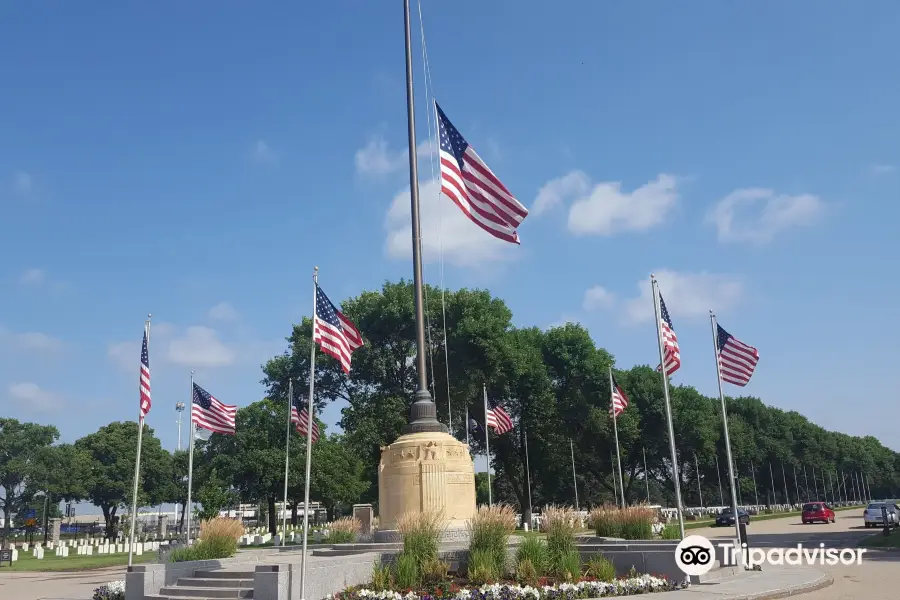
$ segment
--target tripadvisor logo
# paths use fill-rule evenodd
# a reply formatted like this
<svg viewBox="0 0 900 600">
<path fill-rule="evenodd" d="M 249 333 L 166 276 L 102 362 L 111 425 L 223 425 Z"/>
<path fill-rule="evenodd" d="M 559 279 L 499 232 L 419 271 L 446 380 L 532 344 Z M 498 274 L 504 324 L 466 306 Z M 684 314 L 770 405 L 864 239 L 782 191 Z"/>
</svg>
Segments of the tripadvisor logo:
<svg viewBox="0 0 900 600">
<path fill-rule="evenodd" d="M 845 565 L 861 564 L 866 548 L 826 548 L 823 542 L 816 547 L 804 547 L 801 543 L 794 547 L 778 548 L 748 548 L 746 544 L 741 544 L 739 551 L 733 540 L 716 544 L 721 550 L 723 566 L 733 566 L 742 564 L 751 569 L 765 564 L 778 566 L 821 565 L 835 566 L 839 563 Z M 709 572 L 715 564 L 716 552 L 713 543 L 703 536 L 692 535 L 683 539 L 676 548 L 675 562 L 681 571 L 690 576 L 700 576 Z M 736 558 L 740 551 L 740 564 Z"/>
</svg>

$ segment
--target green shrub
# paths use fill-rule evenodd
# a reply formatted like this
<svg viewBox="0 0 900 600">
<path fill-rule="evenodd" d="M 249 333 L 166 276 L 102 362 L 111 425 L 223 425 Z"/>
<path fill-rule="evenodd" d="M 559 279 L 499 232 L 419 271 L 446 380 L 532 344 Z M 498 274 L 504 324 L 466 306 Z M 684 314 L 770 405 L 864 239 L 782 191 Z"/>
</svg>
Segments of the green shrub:
<svg viewBox="0 0 900 600">
<path fill-rule="evenodd" d="M 380 562 L 376 561 L 373 568 L 372 587 L 374 590 L 379 591 L 389 590 L 393 588 L 393 578 L 390 566 L 388 565 L 382 565 Z"/>
<path fill-rule="evenodd" d="M 401 552 L 397 557 L 394 565 L 395 577 L 395 581 L 398 587 L 403 590 L 413 589 L 419 587 L 420 581 L 420 571 L 415 556 Z"/>
<path fill-rule="evenodd" d="M 515 513 L 512 508 L 504 504 L 479 507 L 474 517 L 468 524 L 470 539 L 470 560 L 473 553 L 490 558 L 479 558 L 479 560 L 489 560 L 492 564 L 487 568 L 494 579 L 499 579 L 506 573 L 507 559 L 507 548 L 510 534 L 515 531 L 516 521 Z"/>
<path fill-rule="evenodd" d="M 353 517 L 344 517 L 333 522 L 328 525 L 329 534 L 327 539 L 328 543 L 334 544 L 351 543 L 355 542 L 362 527 L 360 520 Z"/>
<path fill-rule="evenodd" d="M 580 574 L 581 565 L 575 541 L 576 517 L 574 510 L 569 507 L 559 507 L 551 505 L 544 508 L 542 515 L 541 526 L 546 536 L 547 552 L 547 565 L 549 574 L 562 578 L 574 577 Z M 573 566 L 575 561 L 577 557 L 578 566 L 573 576 Z"/>
<path fill-rule="evenodd" d="M 590 558 L 587 564 L 587 574 L 595 579 L 599 581 L 614 581 L 616 574 L 615 568 L 611 561 L 599 554 Z"/>
<path fill-rule="evenodd" d="M 538 584 L 541 574 L 529 558 L 524 558 L 517 561 L 516 574 L 516 580 L 521 585 L 526 585 L 536 587 Z"/>
<path fill-rule="evenodd" d="M 484 549 L 478 549 L 474 550 L 470 550 L 468 557 L 468 577 L 471 582 L 476 585 L 483 585 L 497 581 L 502 577 L 502 573 L 499 571 L 496 558 L 490 550 Z"/>
<path fill-rule="evenodd" d="M 666 523 L 661 532 L 661 538 L 668 540 L 680 540 L 681 538 L 680 528 L 678 524 L 673 522 L 673 523 Z"/>
<path fill-rule="evenodd" d="M 535 572 L 537 577 L 542 577 L 547 574 L 548 566 L 548 555 L 547 546 L 543 539 L 535 537 L 527 537 L 519 546 L 516 553 L 517 573 L 519 572 L 519 568 L 523 562 L 527 562 L 530 566 L 524 568 L 529 572 L 532 568 Z"/>
<path fill-rule="evenodd" d="M 568 582 L 572 582 L 578 580 L 582 573 L 582 563 L 580 554 L 577 550 L 573 550 L 561 556 L 555 574 L 558 578 L 563 579 Z"/>
</svg>

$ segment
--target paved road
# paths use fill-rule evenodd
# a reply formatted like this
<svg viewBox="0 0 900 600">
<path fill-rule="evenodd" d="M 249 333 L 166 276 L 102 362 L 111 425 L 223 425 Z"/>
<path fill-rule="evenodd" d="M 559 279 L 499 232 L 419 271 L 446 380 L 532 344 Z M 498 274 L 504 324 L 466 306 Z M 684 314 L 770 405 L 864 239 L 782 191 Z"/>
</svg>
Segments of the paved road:
<svg viewBox="0 0 900 600">
<path fill-rule="evenodd" d="M 879 552 L 872 550 L 865 554 L 860 566 L 816 566 L 830 573 L 836 582 L 832 586 L 803 596 L 804 600 L 855 600 L 860 597 L 869 600 L 896 600 L 900 595 L 900 552 Z M 748 531 L 751 545 L 764 548 L 805 546 L 816 547 L 821 543 L 831 548 L 854 547 L 860 538 L 874 532 L 863 528 L 861 510 L 838 512 L 837 522 L 833 524 L 801 525 L 798 517 L 752 522 Z M 124 578 L 124 566 L 83 573 L 0 573 L 0 598 L 14 600 L 88 600 L 97 586 L 108 581 Z M 691 529 L 689 534 L 698 534 L 710 538 L 727 538 L 734 530 L 726 528 Z"/>
<path fill-rule="evenodd" d="M 838 511 L 836 523 L 803 525 L 797 517 L 751 522 L 748 532 L 749 545 L 765 548 L 779 548 L 796 547 L 797 543 L 813 548 L 824 542 L 826 548 L 854 548 L 861 538 L 879 531 L 863 528 L 862 509 L 847 511 Z M 897 600 L 900 595 L 900 552 L 881 552 L 869 549 L 863 556 L 862 565 L 816 566 L 834 577 L 834 585 L 802 596 L 804 600 L 855 600 L 860 597 L 869 600 Z M 733 529 L 723 528 L 704 528 L 689 531 L 709 538 L 726 537 L 733 533 Z"/>
</svg>

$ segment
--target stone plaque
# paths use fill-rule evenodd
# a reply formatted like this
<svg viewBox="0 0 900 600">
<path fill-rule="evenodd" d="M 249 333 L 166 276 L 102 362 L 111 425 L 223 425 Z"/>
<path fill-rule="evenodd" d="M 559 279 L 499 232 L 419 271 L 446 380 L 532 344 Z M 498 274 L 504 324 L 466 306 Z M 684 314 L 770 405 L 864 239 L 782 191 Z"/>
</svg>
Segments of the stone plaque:
<svg viewBox="0 0 900 600">
<path fill-rule="evenodd" d="M 353 516 L 361 522 L 361 529 L 360 534 L 366 536 L 371 535 L 373 527 L 374 515 L 372 504 L 358 504 L 353 506 Z"/>
</svg>

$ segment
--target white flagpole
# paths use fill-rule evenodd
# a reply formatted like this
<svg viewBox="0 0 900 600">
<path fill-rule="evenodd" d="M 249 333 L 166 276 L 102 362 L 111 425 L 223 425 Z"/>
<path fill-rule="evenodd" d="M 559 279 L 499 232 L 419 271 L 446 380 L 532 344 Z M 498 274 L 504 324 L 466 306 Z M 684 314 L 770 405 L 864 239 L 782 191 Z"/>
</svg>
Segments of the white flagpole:
<svg viewBox="0 0 900 600">
<path fill-rule="evenodd" d="M 613 399 L 615 394 L 615 385 L 612 371 L 610 365 L 609 370 L 609 376 L 611 396 L 611 411 L 613 416 L 613 420 L 615 439 L 618 470 L 619 488 L 621 496 L 621 505 L 624 510 L 625 507 L 625 500 L 620 451 L 617 429 L 617 413 L 615 408 L 615 404 Z"/>
<path fill-rule="evenodd" d="M 696 453 L 694 453 L 694 461 L 697 480 L 698 491 L 700 503 L 700 507 L 703 508 L 704 505 L 703 502 L 702 490 L 700 477 L 699 464 L 697 458 Z"/>
<path fill-rule="evenodd" d="M 310 357 L 310 364 L 307 432 L 306 470 L 304 500 L 304 516 L 300 584 L 300 594 L 301 600 L 305 600 L 306 567 L 307 557 L 307 545 L 309 518 L 311 459 L 312 437 L 314 420 L 313 403 L 315 384 L 315 370 L 316 340 L 315 336 L 316 324 L 316 301 L 318 285 L 318 267 L 314 267 L 313 282 L 314 280 L 312 331 Z"/>
<path fill-rule="evenodd" d="M 646 457 L 646 452 L 645 447 L 643 449 L 642 447 L 644 468 L 644 473 L 646 492 L 646 496 L 647 504 L 650 504 L 649 476 L 647 468 Z"/>
<path fill-rule="evenodd" d="M 718 387 L 719 391 L 724 431 L 724 438 L 726 449 L 726 453 L 728 464 L 732 505 L 732 508 L 735 519 L 735 528 L 737 543 L 741 544 L 740 529 L 740 516 L 738 510 L 737 488 L 738 482 L 735 473 L 730 441 L 725 400 L 719 358 L 718 345 L 717 324 L 715 314 L 710 310 L 710 318 Z"/>
<path fill-rule="evenodd" d="M 144 427 L 144 418 L 140 400 L 139 402 L 139 416 L 134 479 L 129 542 L 128 567 L 132 566 L 134 540 L 137 515 L 138 492 L 140 477 L 140 463 L 142 447 L 142 435 Z M 147 342 L 148 360 L 149 362 L 150 328 L 150 322 L 151 316 L 149 313 L 145 325 L 145 334 Z M 143 384 L 142 380 L 139 380 L 139 399 Z"/>
<path fill-rule="evenodd" d="M 575 496 L 575 503 L 576 511 L 580 510 L 578 496 L 578 492 L 576 472 L 575 468 L 574 455 L 574 450 L 572 438 L 570 438 L 570 454 L 572 466 L 573 479 L 573 483 Z"/>
<path fill-rule="evenodd" d="M 291 431 L 291 416 L 293 404 L 293 397 L 292 378 L 289 378 L 289 384 L 287 408 L 286 452 L 285 461 L 285 473 L 284 490 L 282 527 L 281 538 L 281 546 L 286 546 L 286 526 L 287 516 L 288 494 L 289 462 L 290 441 Z"/>
<path fill-rule="evenodd" d="M 491 463 L 489 440 L 488 409 L 488 398 L 486 388 L 486 384 L 483 384 L 484 405 L 485 417 L 485 439 L 487 459 L 487 477 L 489 501 L 489 506 L 492 506 Z"/>
<path fill-rule="evenodd" d="M 469 415 L 468 406 L 466 406 L 465 426 L 466 438 L 466 443 L 468 447 L 470 444 L 469 430 L 470 428 L 469 419 Z"/>
<path fill-rule="evenodd" d="M 528 437 L 527 430 L 523 425 L 524 444 L 526 464 L 526 478 L 528 497 L 528 522 L 529 530 L 531 527 L 531 517 L 533 508 L 532 503 L 530 472 L 530 463 L 528 445 Z"/>
<path fill-rule="evenodd" d="M 192 491 L 193 460 L 195 441 L 195 425 L 193 419 L 193 408 L 194 404 L 193 400 L 194 386 L 194 372 L 191 370 L 191 394 L 190 399 L 191 415 L 189 453 L 188 485 L 187 494 L 187 501 L 185 506 L 186 516 L 185 514 L 186 526 L 186 540 L 187 546 L 191 544 Z"/>
<path fill-rule="evenodd" d="M 678 515 L 681 540 L 685 538 L 683 507 L 680 484 L 680 478 L 678 461 L 674 439 L 674 431 L 668 380 L 668 375 L 665 363 L 664 343 L 661 325 L 661 311 L 659 291 L 655 276 L 651 273 L 651 285 L 653 294 L 660 362 L 664 393 L 668 430 L 673 479 Z"/>
</svg>

